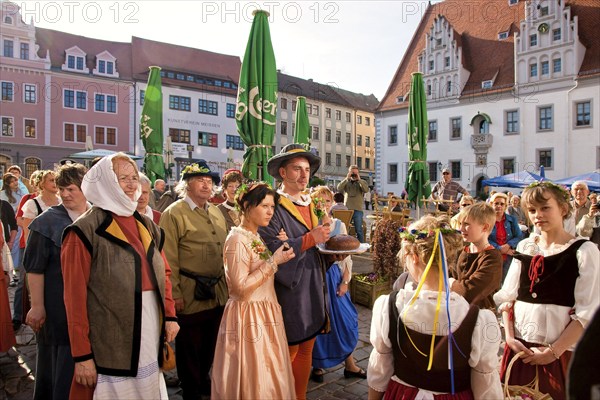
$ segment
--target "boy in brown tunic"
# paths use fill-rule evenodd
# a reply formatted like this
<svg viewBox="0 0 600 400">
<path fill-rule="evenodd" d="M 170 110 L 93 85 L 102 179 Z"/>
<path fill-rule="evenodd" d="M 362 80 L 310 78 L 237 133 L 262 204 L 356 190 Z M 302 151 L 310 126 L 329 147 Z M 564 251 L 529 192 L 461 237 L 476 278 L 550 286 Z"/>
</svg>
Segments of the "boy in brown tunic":
<svg viewBox="0 0 600 400">
<path fill-rule="evenodd" d="M 449 283 L 451 290 L 461 295 L 470 303 L 482 308 L 495 310 L 494 302 L 492 296 L 500 288 L 502 273 L 502 253 L 489 244 L 488 237 L 495 223 L 495 211 L 491 206 L 485 203 L 478 203 L 465 208 L 461 213 L 460 230 L 465 241 L 470 243 L 463 250 L 459 256 L 455 269 L 451 271 L 451 277 Z"/>
</svg>

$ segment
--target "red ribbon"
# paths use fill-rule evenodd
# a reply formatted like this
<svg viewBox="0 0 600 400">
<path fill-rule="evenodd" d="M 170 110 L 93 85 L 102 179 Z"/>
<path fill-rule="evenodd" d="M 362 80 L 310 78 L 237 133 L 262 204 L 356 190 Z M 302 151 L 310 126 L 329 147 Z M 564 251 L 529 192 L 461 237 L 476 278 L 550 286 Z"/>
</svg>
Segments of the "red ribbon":
<svg viewBox="0 0 600 400">
<path fill-rule="evenodd" d="M 532 259 L 530 264 L 529 271 L 529 278 L 531 282 L 529 292 L 531 293 L 533 292 L 533 288 L 535 284 L 538 277 L 542 275 L 544 271 L 544 255 L 535 255 Z"/>
</svg>

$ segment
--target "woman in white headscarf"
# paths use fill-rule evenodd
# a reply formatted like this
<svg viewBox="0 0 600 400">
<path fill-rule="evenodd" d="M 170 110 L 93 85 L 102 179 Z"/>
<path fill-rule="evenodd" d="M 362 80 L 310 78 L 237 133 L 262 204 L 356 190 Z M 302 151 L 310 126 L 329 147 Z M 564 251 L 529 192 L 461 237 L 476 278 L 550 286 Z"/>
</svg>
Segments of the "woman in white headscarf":
<svg viewBox="0 0 600 400">
<path fill-rule="evenodd" d="M 140 195 L 139 172 L 135 163 L 123 152 L 103 158 L 87 172 L 82 183 L 82 192 L 94 206 L 65 230 L 61 258 L 65 289 L 64 294 L 72 353 L 75 363 L 75 369 L 70 398 L 119 399 L 142 398 L 167 399 L 167 390 L 161 370 L 162 347 L 165 341 L 173 341 L 179 329 L 176 319 L 174 303 L 171 294 L 170 269 L 162 252 L 163 239 L 159 228 L 147 217 L 136 212 L 137 200 Z"/>
</svg>

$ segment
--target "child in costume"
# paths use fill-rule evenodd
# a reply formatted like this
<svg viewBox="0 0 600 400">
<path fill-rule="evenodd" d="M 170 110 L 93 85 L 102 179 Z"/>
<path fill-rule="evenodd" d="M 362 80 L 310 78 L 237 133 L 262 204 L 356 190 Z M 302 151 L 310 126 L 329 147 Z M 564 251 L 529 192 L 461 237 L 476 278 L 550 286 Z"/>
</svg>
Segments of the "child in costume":
<svg viewBox="0 0 600 400">
<path fill-rule="evenodd" d="M 491 230 L 495 223 L 495 211 L 489 204 L 481 202 L 467 207 L 461 211 L 461 217 L 460 230 L 467 245 L 460 254 L 455 268 L 451 270 L 450 286 L 451 290 L 463 296 L 470 304 L 474 304 L 481 308 L 486 308 L 495 311 L 495 306 L 492 296 L 498 289 L 501 283 L 503 259 L 500 250 L 496 249 L 489 243 L 488 238 Z"/>
<path fill-rule="evenodd" d="M 383 398 L 390 399 L 499 399 L 503 397 L 497 368 L 500 331 L 495 316 L 491 311 L 472 306 L 462 297 L 449 289 L 447 273 L 447 260 L 454 260 L 463 245 L 461 234 L 451 228 L 447 216 L 425 216 L 407 228 L 401 228 L 402 248 L 399 254 L 401 261 L 414 280 L 419 283 L 415 291 L 405 287 L 386 296 L 379 297 L 374 304 L 370 338 L 373 347 L 368 368 L 369 399 L 374 400 Z"/>
<path fill-rule="evenodd" d="M 571 215 L 568 190 L 549 182 L 543 181 L 534 183 L 525 189 L 522 196 L 522 207 L 526 210 L 531 221 L 542 234 L 534 234 L 519 243 L 516 254 L 501 290 L 493 298 L 502 313 L 506 338 L 506 345 L 502 361 L 502 379 L 508 363 L 518 353 L 523 352 L 512 368 L 509 385 L 524 385 L 533 381 L 538 370 L 540 391 L 558 400 L 566 397 L 565 385 L 567 366 L 574 348 L 600 304 L 600 256 L 598 248 L 592 243 L 582 238 L 576 238 L 563 229 L 563 221 Z"/>
</svg>

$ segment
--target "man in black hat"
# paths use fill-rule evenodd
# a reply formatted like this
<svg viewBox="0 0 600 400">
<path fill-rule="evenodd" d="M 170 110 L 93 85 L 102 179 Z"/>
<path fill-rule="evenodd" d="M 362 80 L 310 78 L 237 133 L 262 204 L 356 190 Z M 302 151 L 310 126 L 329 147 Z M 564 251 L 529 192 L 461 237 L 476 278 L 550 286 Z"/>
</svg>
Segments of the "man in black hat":
<svg viewBox="0 0 600 400">
<path fill-rule="evenodd" d="M 311 198 L 304 193 L 310 178 L 319 168 L 321 159 L 298 144 L 289 144 L 282 149 L 280 153 L 271 158 L 268 163 L 268 173 L 282 182 L 279 192 L 281 196 L 280 201 L 268 226 L 259 229 L 259 233 L 271 251 L 275 251 L 282 243 L 278 236 L 283 228 L 289 239 L 288 243 L 293 249 L 295 254 L 301 255 L 280 266 L 275 276 L 275 288 L 282 310 L 285 328 L 289 346 L 295 380 L 296 398 L 305 398 L 312 361 L 312 351 L 316 336 L 326 328 L 326 319 L 324 290 L 324 266 L 323 261 L 315 245 L 329 240 L 330 229 L 329 225 L 319 225 Z"/>
<path fill-rule="evenodd" d="M 457 208 L 457 203 L 458 193 L 465 195 L 469 195 L 469 192 L 458 183 L 452 180 L 451 170 L 445 167 L 442 171 L 443 179 L 437 182 L 432 190 L 431 197 L 440 200 L 450 200 L 454 201 L 453 208 Z M 446 203 L 440 203 L 438 207 L 440 211 L 448 211 L 449 207 Z"/>
<path fill-rule="evenodd" d="M 213 186 L 219 183 L 219 175 L 212 172 L 204 160 L 187 166 L 182 172 L 182 179 L 177 188 L 183 198 L 170 205 L 161 216 L 160 225 L 165 232 L 164 251 L 172 272 L 171 279 L 176 310 L 180 327 L 180 331 L 176 339 L 177 356 L 176 361 L 184 399 L 196 399 L 203 395 L 210 395 L 210 379 L 208 375 L 213 359 L 219 326 L 228 294 L 224 273 L 223 258 L 223 248 L 227 233 L 226 222 L 220 210 L 208 202 L 213 193 Z"/>
</svg>

